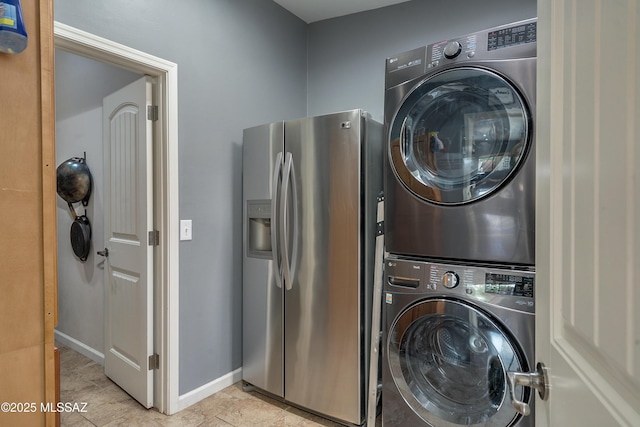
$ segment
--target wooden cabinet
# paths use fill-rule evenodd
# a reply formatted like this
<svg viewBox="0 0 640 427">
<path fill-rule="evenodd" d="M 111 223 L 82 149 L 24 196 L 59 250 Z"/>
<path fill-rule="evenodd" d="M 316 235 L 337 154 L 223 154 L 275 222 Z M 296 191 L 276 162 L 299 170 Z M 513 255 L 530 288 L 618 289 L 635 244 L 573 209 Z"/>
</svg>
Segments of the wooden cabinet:
<svg viewBox="0 0 640 427">
<path fill-rule="evenodd" d="M 21 0 L 22 9 L 29 40 L 27 48 L 18 55 L 0 54 L 0 398 L 0 402 L 14 403 L 16 412 L 0 411 L 0 425 L 38 426 L 55 424 L 55 413 L 41 412 L 40 403 L 55 402 L 55 367 L 53 330 L 56 322 L 56 285 L 55 160 L 54 141 L 55 125 L 54 110 L 53 9 L 52 0 Z M 25 410 L 25 404 L 32 405 Z"/>
</svg>

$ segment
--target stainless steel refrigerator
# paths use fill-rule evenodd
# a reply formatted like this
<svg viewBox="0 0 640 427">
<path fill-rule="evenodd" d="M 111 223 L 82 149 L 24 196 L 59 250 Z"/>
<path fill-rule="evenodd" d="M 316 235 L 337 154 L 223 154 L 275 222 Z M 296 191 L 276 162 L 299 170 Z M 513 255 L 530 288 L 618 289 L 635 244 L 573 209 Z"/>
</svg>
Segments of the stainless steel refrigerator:
<svg viewBox="0 0 640 427">
<path fill-rule="evenodd" d="M 273 123 L 246 129 L 243 135 L 243 194 L 244 212 L 243 303 L 243 380 L 259 390 L 295 405 L 344 423 L 363 424 L 366 414 L 366 407 L 376 215 L 376 198 L 382 189 L 382 126 L 361 109 L 321 116 Z"/>
</svg>

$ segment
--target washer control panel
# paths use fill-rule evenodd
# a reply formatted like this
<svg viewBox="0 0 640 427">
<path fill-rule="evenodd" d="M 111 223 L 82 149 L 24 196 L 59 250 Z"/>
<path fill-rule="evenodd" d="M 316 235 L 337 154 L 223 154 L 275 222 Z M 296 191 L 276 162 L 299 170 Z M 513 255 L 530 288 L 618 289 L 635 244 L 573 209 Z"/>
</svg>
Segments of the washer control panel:
<svg viewBox="0 0 640 427">
<path fill-rule="evenodd" d="M 421 294 L 428 296 L 458 296 L 528 312 L 535 313 L 535 273 L 522 266 L 503 267 L 457 264 L 444 264 L 426 261 L 403 259 L 390 256 L 385 261 L 385 272 L 386 276 L 385 291 L 390 292 Z"/>
<path fill-rule="evenodd" d="M 494 294 L 514 296 L 534 297 L 534 281 L 533 277 L 524 276 L 515 274 L 501 273 L 485 273 L 485 287 L 484 292 Z"/>
</svg>

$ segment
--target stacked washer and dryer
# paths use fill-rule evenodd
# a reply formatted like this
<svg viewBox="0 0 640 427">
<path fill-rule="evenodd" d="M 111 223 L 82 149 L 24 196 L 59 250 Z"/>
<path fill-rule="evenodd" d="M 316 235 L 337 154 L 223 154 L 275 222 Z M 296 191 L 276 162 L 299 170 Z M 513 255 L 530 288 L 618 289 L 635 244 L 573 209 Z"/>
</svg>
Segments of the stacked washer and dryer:
<svg viewBox="0 0 640 427">
<path fill-rule="evenodd" d="M 426 46 L 388 58 L 386 66 L 385 119 L 388 159 L 385 171 L 385 243 L 386 247 L 384 296 L 382 417 L 384 426 L 534 426 L 533 405 L 534 397 L 530 388 L 518 385 L 517 374 L 534 371 L 535 211 L 535 148 L 534 123 L 536 79 L 536 19 L 530 19 Z"/>
</svg>

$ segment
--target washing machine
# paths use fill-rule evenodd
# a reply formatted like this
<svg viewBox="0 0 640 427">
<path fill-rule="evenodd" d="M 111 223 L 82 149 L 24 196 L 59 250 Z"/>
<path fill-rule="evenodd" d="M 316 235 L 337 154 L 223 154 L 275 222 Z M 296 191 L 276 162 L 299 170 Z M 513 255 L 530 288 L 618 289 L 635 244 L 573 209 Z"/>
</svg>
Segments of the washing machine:
<svg viewBox="0 0 640 427">
<path fill-rule="evenodd" d="M 401 255 L 524 265 L 534 265 L 535 214 L 535 136 L 534 132 L 536 75 L 536 19 L 531 19 L 439 42 L 388 58 L 386 64 L 384 121 L 387 134 L 387 162 L 385 166 L 385 243 L 387 252 Z"/>
<path fill-rule="evenodd" d="M 437 427 L 482 426 L 504 427 L 509 426 L 534 427 L 534 395 L 530 388 L 510 383 L 510 378 L 516 373 L 530 373 L 534 362 L 535 307 L 534 302 L 535 274 L 531 269 L 435 262 L 389 256 L 385 261 L 382 382 L 382 418 L 384 427 L 429 426 Z"/>
</svg>

